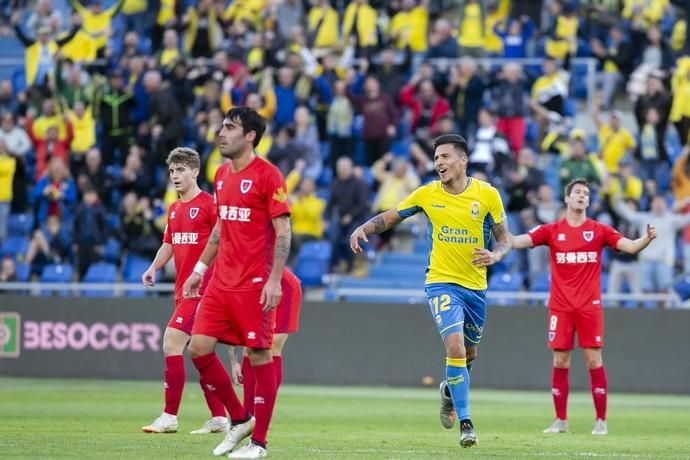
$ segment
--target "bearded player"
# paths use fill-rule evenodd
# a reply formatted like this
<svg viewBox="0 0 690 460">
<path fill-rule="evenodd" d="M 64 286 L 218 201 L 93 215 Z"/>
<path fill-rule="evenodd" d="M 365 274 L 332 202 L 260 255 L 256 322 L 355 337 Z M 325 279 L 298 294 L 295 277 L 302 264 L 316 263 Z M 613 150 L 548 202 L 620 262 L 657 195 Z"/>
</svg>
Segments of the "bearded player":
<svg viewBox="0 0 690 460">
<path fill-rule="evenodd" d="M 175 297 L 175 308 L 164 334 L 163 347 L 165 358 L 164 380 L 165 384 L 165 406 L 162 414 L 149 425 L 142 427 L 143 432 L 154 433 L 169 433 L 178 431 L 177 416 L 186 379 L 183 352 L 190 338 L 196 310 L 199 299 L 184 299 L 182 290 L 183 282 L 187 279 L 206 244 L 216 221 L 215 207 L 212 196 L 200 190 L 197 184 L 197 179 L 200 169 L 200 158 L 197 152 L 189 148 L 176 148 L 169 154 L 167 161 L 170 179 L 180 198 L 170 206 L 168 212 L 168 219 L 162 243 L 153 261 L 141 278 L 144 285 L 152 287 L 155 283 L 155 275 L 173 256 L 176 270 Z M 211 412 L 211 419 L 201 428 L 191 433 L 198 434 L 226 431 L 228 424 L 224 407 L 220 401 L 202 385 L 207 404 Z"/>
<path fill-rule="evenodd" d="M 281 279 L 289 251 L 291 234 L 285 181 L 277 168 L 255 154 L 254 150 L 265 130 L 266 120 L 255 111 L 245 106 L 229 110 L 218 135 L 220 154 L 231 161 L 219 167 L 215 177 L 214 187 L 218 220 L 205 249 L 183 288 L 184 297 L 197 298 L 199 285 L 208 266 L 217 257 L 214 273 L 199 306 L 189 347 L 192 359 L 200 374 L 202 384 L 213 391 L 229 412 L 232 423 L 223 442 L 214 449 L 214 455 L 223 455 L 231 451 L 242 440 L 251 435 L 250 441 L 239 449 L 230 453 L 229 458 L 261 458 L 267 455 L 266 440 L 275 402 L 277 387 L 272 352 L 275 310 L 282 296 Z M 250 414 L 238 399 L 229 376 L 215 352 L 217 342 L 247 348 L 248 357 L 256 377 L 254 413 Z"/>
<path fill-rule="evenodd" d="M 511 237 L 512 247 L 516 249 L 530 248 L 544 244 L 550 248 L 550 263 L 552 280 L 548 306 L 548 345 L 553 354 L 552 389 L 556 418 L 552 425 L 545 429 L 544 433 L 563 433 L 568 431 L 567 408 L 569 385 L 568 375 L 575 334 L 577 334 L 579 347 L 583 349 L 585 361 L 589 370 L 592 396 L 596 414 L 593 435 L 604 435 L 608 433 L 606 418 L 608 384 L 602 357 L 602 349 L 604 345 L 604 321 L 600 287 L 602 249 L 607 246 L 628 254 L 637 254 L 650 244 L 656 236 L 656 229 L 648 223 L 646 235 L 634 240 L 626 238 L 609 226 L 588 218 L 586 212 L 590 202 L 591 187 L 585 179 L 574 179 L 565 188 L 566 216 L 557 222 L 538 226 L 527 233 Z"/>
</svg>

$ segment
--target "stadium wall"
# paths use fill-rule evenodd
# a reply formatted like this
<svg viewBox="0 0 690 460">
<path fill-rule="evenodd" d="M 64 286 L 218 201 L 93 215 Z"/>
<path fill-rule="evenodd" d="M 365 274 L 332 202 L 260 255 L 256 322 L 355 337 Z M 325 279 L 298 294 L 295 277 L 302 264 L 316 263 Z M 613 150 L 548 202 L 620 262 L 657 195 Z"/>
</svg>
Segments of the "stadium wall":
<svg viewBox="0 0 690 460">
<path fill-rule="evenodd" d="M 162 374 L 161 343 L 164 329 L 170 314 L 171 300 L 164 298 L 130 299 L 120 298 L 102 299 L 13 296 L 0 296 L 0 376 L 78 378 L 159 379 Z M 289 383 L 346 385 L 395 385 L 416 386 L 438 382 L 443 376 L 443 349 L 434 325 L 424 306 L 416 305 L 345 303 L 305 303 L 302 308 L 300 331 L 288 341 L 285 352 L 285 381 Z M 670 393 L 690 393 L 690 310 L 642 310 L 608 309 L 606 313 L 605 359 L 611 391 Z M 472 378 L 474 387 L 548 390 L 551 370 L 550 355 L 546 347 L 546 311 L 540 307 L 489 307 L 487 324 Z M 581 353 L 575 352 L 571 374 L 571 389 L 586 390 L 589 384 Z M 192 377 L 197 374 L 189 365 L 187 374 Z"/>
</svg>

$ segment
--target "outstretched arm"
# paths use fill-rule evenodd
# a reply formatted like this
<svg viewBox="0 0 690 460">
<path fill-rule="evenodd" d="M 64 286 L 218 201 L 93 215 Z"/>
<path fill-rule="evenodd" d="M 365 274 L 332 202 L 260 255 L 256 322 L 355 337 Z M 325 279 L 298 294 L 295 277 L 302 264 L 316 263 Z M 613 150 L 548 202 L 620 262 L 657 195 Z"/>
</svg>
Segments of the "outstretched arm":
<svg viewBox="0 0 690 460">
<path fill-rule="evenodd" d="M 526 234 L 514 235 L 510 235 L 510 239 L 511 245 L 513 249 L 528 249 L 533 247 L 533 243 L 532 239 L 529 235 L 525 233 Z"/>
<path fill-rule="evenodd" d="M 403 219 L 395 208 L 393 208 L 375 216 L 368 221 L 357 228 L 354 231 L 350 237 L 350 247 L 354 253 L 359 253 L 363 251 L 359 244 L 359 240 L 362 240 L 368 243 L 368 235 L 382 233 L 400 223 Z"/>
<path fill-rule="evenodd" d="M 638 253 L 648 246 L 652 240 L 656 238 L 656 230 L 654 226 L 650 224 L 647 224 L 647 230 L 646 235 L 643 236 L 634 240 L 631 240 L 627 238 L 621 238 L 616 245 L 616 249 L 622 252 L 634 255 Z"/>
<path fill-rule="evenodd" d="M 492 225 L 492 232 L 496 241 L 493 252 L 480 247 L 475 248 L 474 253 L 473 264 L 479 266 L 487 266 L 495 264 L 504 258 L 511 249 L 510 235 L 506 218 L 502 222 Z"/>
</svg>

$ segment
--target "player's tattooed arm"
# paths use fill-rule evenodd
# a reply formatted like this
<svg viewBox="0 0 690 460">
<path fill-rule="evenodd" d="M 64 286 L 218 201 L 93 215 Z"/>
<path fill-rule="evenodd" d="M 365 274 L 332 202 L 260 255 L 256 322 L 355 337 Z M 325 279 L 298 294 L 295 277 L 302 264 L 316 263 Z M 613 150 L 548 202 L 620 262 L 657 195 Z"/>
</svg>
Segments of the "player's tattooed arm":
<svg viewBox="0 0 690 460">
<path fill-rule="evenodd" d="M 393 227 L 402 221 L 403 219 L 395 208 L 386 211 L 375 216 L 371 219 L 354 230 L 350 237 L 350 244 L 351 250 L 355 253 L 363 252 L 359 243 L 360 240 L 368 242 L 367 236 L 373 234 L 379 234 Z"/>
<path fill-rule="evenodd" d="M 492 225 L 492 232 L 496 241 L 493 252 L 497 256 L 499 260 L 503 259 L 510 251 L 512 247 L 511 245 L 510 234 L 508 228 L 507 219 L 505 219 L 500 223 Z"/>
<path fill-rule="evenodd" d="M 511 249 L 511 245 L 510 234 L 508 228 L 507 222 L 505 219 L 503 222 L 492 225 L 492 232 L 496 241 L 493 252 L 483 247 L 475 247 L 473 254 L 472 264 L 479 267 L 484 267 L 492 265 L 503 259 Z"/>
<path fill-rule="evenodd" d="M 390 209 L 375 216 L 361 226 L 366 234 L 379 234 L 395 226 L 403 220 L 398 213 L 396 209 Z"/>
<path fill-rule="evenodd" d="M 276 232 L 276 236 L 272 269 L 271 273 L 271 277 L 278 280 L 282 277 L 282 273 L 288 258 L 290 252 L 291 240 L 291 231 L 290 220 L 288 216 L 284 215 L 273 219 L 273 225 Z"/>
<path fill-rule="evenodd" d="M 220 224 L 216 223 L 210 235 L 206 246 L 204 250 L 199 259 L 199 261 L 209 266 L 214 260 L 217 254 L 220 237 Z"/>
<path fill-rule="evenodd" d="M 208 241 L 211 245 L 212 244 L 218 245 L 220 238 L 220 229 L 218 224 L 216 224 L 213 229 Z"/>
</svg>

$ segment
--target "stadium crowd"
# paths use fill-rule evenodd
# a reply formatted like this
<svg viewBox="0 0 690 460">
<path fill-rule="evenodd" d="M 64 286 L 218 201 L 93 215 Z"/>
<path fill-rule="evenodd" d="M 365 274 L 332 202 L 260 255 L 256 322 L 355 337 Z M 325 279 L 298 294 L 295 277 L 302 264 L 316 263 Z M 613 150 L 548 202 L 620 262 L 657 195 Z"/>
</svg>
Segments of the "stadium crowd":
<svg viewBox="0 0 690 460">
<path fill-rule="evenodd" d="M 37 279 L 48 264 L 67 263 L 75 267 L 74 280 L 82 279 L 93 263 L 103 260 L 122 265 L 125 253 L 151 260 L 160 244 L 168 204 L 178 198 L 167 177 L 166 156 L 175 146 L 191 146 L 202 155 L 201 187 L 208 190 L 222 159 L 214 138 L 226 111 L 234 106 L 249 105 L 269 120 L 269 129 L 257 149 L 286 175 L 291 203 L 294 263 L 303 242 L 326 239 L 333 247 L 328 272 L 349 274 L 354 268 L 346 237 L 372 213 L 392 207 L 421 183 L 434 179 L 432 139 L 443 133 L 460 133 L 471 142 L 470 173 L 501 190 L 513 234 L 556 219 L 561 215 L 563 185 L 579 176 L 595 184 L 592 215 L 635 239 L 648 221 L 655 225 L 660 237 L 639 256 L 609 255 L 609 289 L 652 292 L 669 292 L 674 278 L 690 273 L 690 147 L 690 44 L 686 38 L 690 2 L 661 0 L 548 0 L 531 2 L 515 0 L 239 0 L 161 1 L 39 0 L 30 7 L 21 2 L 0 1 L 4 23 L 0 27 L 2 46 L 24 47 L 24 66 L 0 83 L 0 240 L 4 256 L 0 280 Z M 548 269 L 548 255 L 538 249 L 519 256 L 514 269 L 530 274 L 525 283 Z M 585 84 L 587 67 L 578 58 L 596 58 L 596 95 Z M 395 248 L 396 237 L 388 232 L 375 243 L 376 252 Z"/>
</svg>

